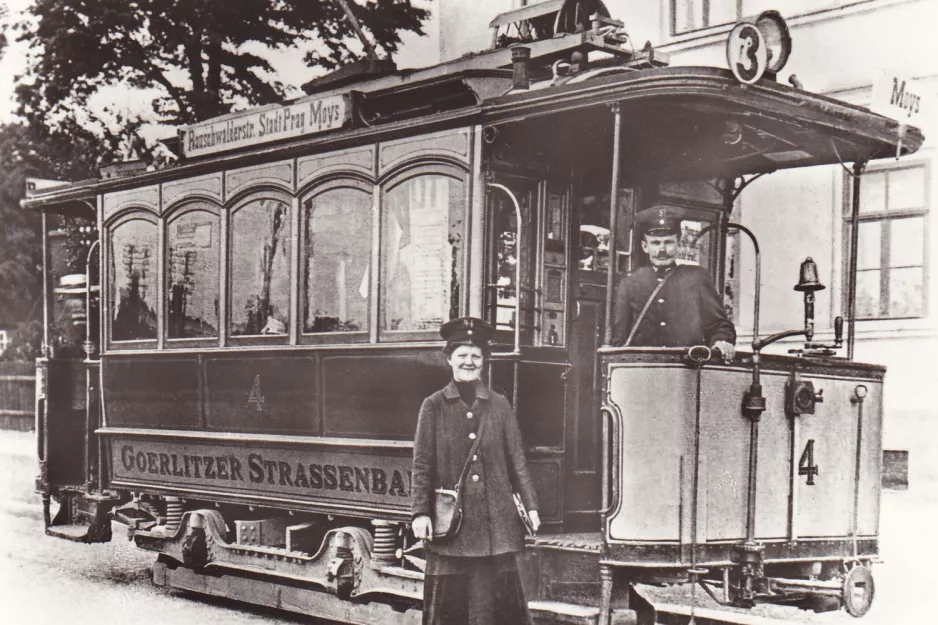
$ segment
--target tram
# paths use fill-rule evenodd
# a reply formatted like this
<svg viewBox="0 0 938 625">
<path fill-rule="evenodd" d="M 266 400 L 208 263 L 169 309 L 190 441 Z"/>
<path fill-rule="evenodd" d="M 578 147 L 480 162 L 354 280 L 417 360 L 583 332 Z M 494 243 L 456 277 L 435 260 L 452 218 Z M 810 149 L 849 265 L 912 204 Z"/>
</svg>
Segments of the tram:
<svg viewBox="0 0 938 625">
<path fill-rule="evenodd" d="M 819 599 L 860 617 L 872 602 L 880 501 L 883 367 L 852 360 L 853 317 L 837 324 L 834 344 L 814 341 L 813 296 L 820 286 L 809 262 L 803 268 L 805 327 L 760 338 L 757 302 L 752 345 L 727 365 L 705 348 L 613 347 L 610 339 L 615 283 L 642 264 L 634 215 L 650 207 L 668 207 L 682 217 L 681 248 L 723 288 L 728 232 L 760 235 L 729 220 L 735 199 L 755 177 L 788 168 L 866 161 L 914 152 L 924 140 L 920 131 L 855 106 L 775 82 L 792 44 L 782 19 L 772 11 L 730 33 L 730 69 L 669 66 L 666 54 L 634 43 L 600 1 L 568 0 L 523 7 L 493 19 L 493 48 L 436 66 L 404 72 L 373 64 L 316 79 L 296 101 L 233 113 L 183 128 L 177 140 L 178 164 L 152 171 L 126 163 L 103 171 L 100 178 L 37 191 L 23 202 L 51 224 L 58 214 L 85 215 L 99 230 L 85 283 L 57 290 L 46 250 L 46 344 L 37 366 L 38 491 L 42 494 L 47 535 L 83 542 L 108 541 L 117 522 L 140 548 L 156 552 L 155 583 L 355 623 L 417 623 L 422 595 L 422 546 L 409 531 L 410 453 L 420 402 L 449 379 L 436 331 L 442 321 L 464 315 L 484 317 L 497 327 L 488 376 L 516 408 L 541 506 L 542 532 L 528 539 L 523 572 L 537 622 L 654 622 L 654 609 L 634 585 L 691 583 L 724 604 L 785 603 L 806 606 Z M 52 345 L 49 326 L 64 297 L 86 305 L 84 358 Z M 784 336 L 806 338 L 794 355 L 764 355 L 763 348 Z"/>
</svg>

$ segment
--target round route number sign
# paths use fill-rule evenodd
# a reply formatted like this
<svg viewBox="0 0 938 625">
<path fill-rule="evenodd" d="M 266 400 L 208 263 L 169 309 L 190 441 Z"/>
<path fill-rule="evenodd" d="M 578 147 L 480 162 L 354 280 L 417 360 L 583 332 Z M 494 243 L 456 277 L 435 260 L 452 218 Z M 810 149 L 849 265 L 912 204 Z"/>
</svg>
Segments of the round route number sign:
<svg viewBox="0 0 938 625">
<path fill-rule="evenodd" d="M 733 28 L 728 37 L 726 50 L 729 67 L 737 80 L 745 84 L 753 84 L 762 77 L 767 67 L 768 56 L 766 43 L 762 34 L 755 25 L 748 23 L 739 23 Z"/>
</svg>

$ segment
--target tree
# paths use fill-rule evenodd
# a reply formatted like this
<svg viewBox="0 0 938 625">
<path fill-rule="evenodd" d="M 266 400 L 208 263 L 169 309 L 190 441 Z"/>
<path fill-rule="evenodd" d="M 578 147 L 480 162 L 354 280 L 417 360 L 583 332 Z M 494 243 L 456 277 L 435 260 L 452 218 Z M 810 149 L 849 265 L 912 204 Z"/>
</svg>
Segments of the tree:
<svg viewBox="0 0 938 625">
<path fill-rule="evenodd" d="M 18 25 L 19 39 L 27 42 L 30 49 L 29 67 L 17 90 L 20 112 L 33 125 L 68 116 L 71 108 L 85 106 L 89 98 L 103 86 L 118 85 L 158 89 L 161 94 L 153 103 L 161 122 L 172 124 L 191 123 L 229 112 L 233 104 L 261 105 L 283 100 L 287 92 L 284 83 L 272 75 L 273 69 L 260 51 L 291 46 L 314 46 L 304 57 L 309 65 L 329 69 L 360 56 L 358 40 L 339 3 L 330 0 L 36 0 L 29 17 Z M 421 24 L 429 12 L 413 6 L 411 0 L 369 0 L 363 3 L 347 2 L 372 43 L 390 57 L 398 49 L 401 31 L 423 32 Z"/>
<path fill-rule="evenodd" d="M 14 329 L 12 348 L 6 357 L 30 351 L 16 344 L 22 341 L 35 342 L 35 323 L 41 312 L 41 222 L 39 214 L 23 209 L 19 201 L 24 197 L 27 177 L 66 180 L 86 179 L 94 176 L 100 163 L 111 161 L 110 145 L 77 126 L 67 123 L 58 131 L 53 133 L 41 128 L 32 128 L 19 124 L 0 125 L 0 233 L 0 325 Z M 69 222 L 62 222 L 60 226 L 68 228 Z"/>
<path fill-rule="evenodd" d="M 6 36 L 8 10 L 5 4 L 0 6 L 0 58 L 1 58 L 8 42 L 7 35 Z"/>
</svg>

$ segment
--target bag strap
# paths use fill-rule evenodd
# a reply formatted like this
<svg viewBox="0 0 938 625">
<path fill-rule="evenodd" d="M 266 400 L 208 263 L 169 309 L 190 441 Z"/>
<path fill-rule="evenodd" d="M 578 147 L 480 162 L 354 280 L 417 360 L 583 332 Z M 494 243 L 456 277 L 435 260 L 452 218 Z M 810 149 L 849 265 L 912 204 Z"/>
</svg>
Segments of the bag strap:
<svg viewBox="0 0 938 625">
<path fill-rule="evenodd" d="M 461 487 L 468 473 L 472 460 L 478 449 L 481 439 L 481 435 L 484 424 L 484 418 L 480 423 L 476 433 L 476 437 L 470 449 L 459 478 L 456 484 L 455 490 L 459 493 L 461 493 Z"/>
<path fill-rule="evenodd" d="M 667 273 L 663 279 L 659 282 L 656 287 L 651 293 L 639 315 L 632 327 L 629 335 L 624 344 L 624 346 L 629 346 L 635 335 L 640 324 L 644 319 L 654 299 L 670 278 L 673 275 L 678 271 L 679 266 L 675 265 L 674 269 Z"/>
</svg>

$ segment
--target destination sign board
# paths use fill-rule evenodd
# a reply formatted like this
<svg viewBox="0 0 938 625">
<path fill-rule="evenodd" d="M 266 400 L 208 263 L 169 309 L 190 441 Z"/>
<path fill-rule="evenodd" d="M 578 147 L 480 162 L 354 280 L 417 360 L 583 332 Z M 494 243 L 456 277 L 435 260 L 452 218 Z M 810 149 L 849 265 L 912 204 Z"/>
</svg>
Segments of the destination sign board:
<svg viewBox="0 0 938 625">
<path fill-rule="evenodd" d="M 927 105 L 924 90 L 920 84 L 896 72 L 884 69 L 878 72 L 873 83 L 870 109 L 874 112 L 894 119 L 904 124 L 921 126 L 927 113 Z"/>
<path fill-rule="evenodd" d="M 396 508 L 410 506 L 411 474 L 411 459 L 409 454 L 387 454 L 350 448 L 265 447 L 247 448 L 242 444 L 155 441 L 115 438 L 112 442 L 111 464 L 113 483 L 121 485 L 147 485 L 181 487 L 188 489 L 270 496 L 286 496 L 292 499 L 359 504 L 382 504 Z"/>
<path fill-rule="evenodd" d="M 209 120 L 186 127 L 180 131 L 183 152 L 186 157 L 196 157 L 286 139 L 297 138 L 339 129 L 345 126 L 351 117 L 351 107 L 347 93 L 297 102 L 272 108 L 246 111 L 219 119 Z"/>
</svg>

